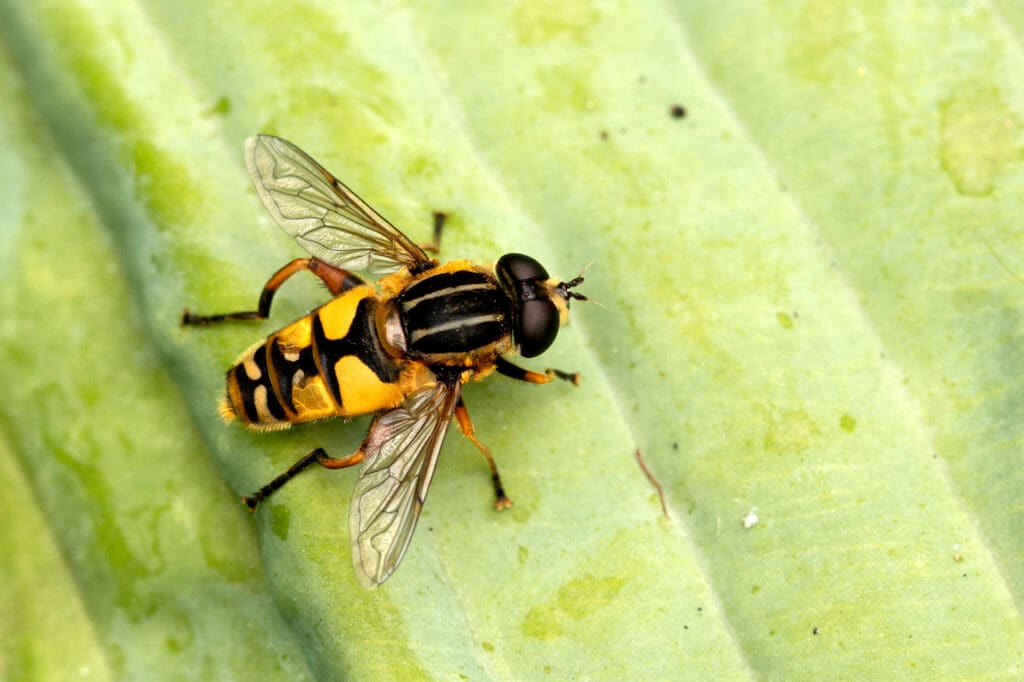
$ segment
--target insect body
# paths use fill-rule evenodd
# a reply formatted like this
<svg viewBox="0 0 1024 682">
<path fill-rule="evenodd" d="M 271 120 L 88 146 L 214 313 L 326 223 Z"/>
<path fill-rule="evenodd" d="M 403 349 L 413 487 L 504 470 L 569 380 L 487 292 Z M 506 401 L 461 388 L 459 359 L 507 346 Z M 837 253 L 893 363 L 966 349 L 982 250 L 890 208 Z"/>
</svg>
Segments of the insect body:
<svg viewBox="0 0 1024 682">
<path fill-rule="evenodd" d="M 577 375 L 557 370 L 534 372 L 515 366 L 503 356 L 514 353 L 533 358 L 548 348 L 567 317 L 569 300 L 587 298 L 571 290 L 583 281 L 581 276 L 566 283 L 552 278 L 536 260 L 521 254 L 505 254 L 492 269 L 461 260 L 439 264 L 300 149 L 280 138 L 262 135 L 247 140 L 245 157 L 257 192 L 273 218 L 314 257 L 292 260 L 265 284 L 257 310 L 200 317 L 185 310 L 182 324 L 203 325 L 228 320 L 267 318 L 275 291 L 291 275 L 307 269 L 322 279 L 335 298 L 248 349 L 228 372 L 221 413 L 226 420 L 238 420 L 255 429 L 276 429 L 323 418 L 375 414 L 363 444 L 349 457 L 333 458 L 319 447 L 244 501 L 251 509 L 312 463 L 336 469 L 362 463 L 349 514 L 354 572 L 365 587 L 381 584 L 395 570 L 410 542 L 449 423 L 453 418 L 490 464 L 498 508 L 510 506 L 490 451 L 477 438 L 460 392 L 462 384 L 496 371 L 530 383 L 546 383 L 557 377 L 577 382 Z M 374 288 L 351 271 L 362 270 L 385 275 Z M 439 239 L 443 216 L 436 214 L 435 239 Z"/>
</svg>

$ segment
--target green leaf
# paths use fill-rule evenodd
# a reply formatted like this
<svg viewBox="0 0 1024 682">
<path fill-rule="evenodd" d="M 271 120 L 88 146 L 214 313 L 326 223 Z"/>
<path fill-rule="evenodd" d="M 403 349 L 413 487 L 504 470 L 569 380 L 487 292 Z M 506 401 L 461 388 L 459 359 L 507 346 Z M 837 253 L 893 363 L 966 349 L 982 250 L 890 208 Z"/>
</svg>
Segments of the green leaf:
<svg viewBox="0 0 1024 682">
<path fill-rule="evenodd" d="M 99 678 L 838 679 L 1021 678 L 1024 586 L 1024 229 L 1024 13 L 1017 4 L 656 3 L 354 3 L 323 7 L 275 2 L 72 2 L 0 3 L 0 179 L 0 386 L 1 508 L 0 676 L 22 679 Z M 313 284 L 288 282 L 268 323 L 192 329 L 178 325 L 182 306 L 213 313 L 252 306 L 267 276 L 301 251 L 264 214 L 245 176 L 241 142 L 256 131 L 282 135 L 302 146 L 417 241 L 428 240 L 430 211 L 450 211 L 443 256 L 488 261 L 508 251 L 526 251 L 566 278 L 593 261 L 581 290 L 604 306 L 574 304 L 572 324 L 533 366 L 582 371 L 582 385 L 519 386 L 498 378 L 465 389 L 478 434 L 495 452 L 515 508 L 495 513 L 486 467 L 470 444 L 452 432 L 416 537 L 399 571 L 381 589 L 362 591 L 351 572 L 345 518 L 355 471 L 315 470 L 293 480 L 250 518 L 237 501 L 317 445 L 344 456 L 361 441 L 367 419 L 258 435 L 216 419 L 224 371 L 242 349 L 325 299 Z M 637 454 L 664 490 L 668 518 Z"/>
</svg>

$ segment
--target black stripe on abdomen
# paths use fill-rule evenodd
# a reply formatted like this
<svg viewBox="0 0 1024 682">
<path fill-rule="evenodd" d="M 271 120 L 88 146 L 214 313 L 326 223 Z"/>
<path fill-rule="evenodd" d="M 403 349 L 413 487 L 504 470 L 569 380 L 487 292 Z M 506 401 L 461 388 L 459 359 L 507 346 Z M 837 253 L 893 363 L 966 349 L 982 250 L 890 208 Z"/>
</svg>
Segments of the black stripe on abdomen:
<svg viewBox="0 0 1024 682">
<path fill-rule="evenodd" d="M 306 377 L 314 377 L 318 373 L 311 346 L 307 346 L 301 349 L 296 359 L 292 353 L 293 359 L 289 359 L 282 350 L 276 337 L 271 343 L 269 353 L 269 362 L 276 380 L 279 393 L 288 410 L 294 414 L 296 410 L 293 397 L 293 387 Z"/>
<path fill-rule="evenodd" d="M 342 405 L 340 387 L 335 369 L 336 364 L 342 357 L 353 356 L 372 370 L 382 382 L 391 383 L 399 380 L 400 369 L 393 359 L 384 352 L 379 342 L 374 317 L 376 302 L 373 297 L 366 297 L 359 302 L 348 332 L 341 339 L 331 339 L 326 336 L 319 312 L 313 313 L 312 330 L 313 346 L 323 371 L 321 376 L 338 405 Z"/>
<path fill-rule="evenodd" d="M 242 406 L 245 418 L 251 423 L 255 424 L 264 423 L 257 407 L 257 390 L 262 387 L 261 395 L 265 393 L 265 402 L 268 414 L 276 420 L 281 421 L 285 419 L 286 414 L 279 401 L 271 382 L 267 364 L 266 343 L 253 350 L 251 360 L 257 369 L 256 378 L 250 378 L 246 364 L 251 358 L 244 360 L 235 366 L 233 370 L 242 400 Z"/>
</svg>

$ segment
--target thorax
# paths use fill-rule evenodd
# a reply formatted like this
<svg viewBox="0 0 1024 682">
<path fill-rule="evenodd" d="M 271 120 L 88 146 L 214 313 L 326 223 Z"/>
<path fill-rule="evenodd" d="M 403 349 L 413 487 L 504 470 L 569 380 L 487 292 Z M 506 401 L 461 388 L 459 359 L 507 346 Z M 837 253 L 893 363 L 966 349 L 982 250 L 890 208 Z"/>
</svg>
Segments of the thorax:
<svg viewBox="0 0 1024 682">
<path fill-rule="evenodd" d="M 386 298 L 382 306 L 382 340 L 389 351 L 428 365 L 437 364 L 471 366 L 491 359 L 511 349 L 511 303 L 489 270 L 465 261 L 454 261 L 417 276 Z"/>
</svg>

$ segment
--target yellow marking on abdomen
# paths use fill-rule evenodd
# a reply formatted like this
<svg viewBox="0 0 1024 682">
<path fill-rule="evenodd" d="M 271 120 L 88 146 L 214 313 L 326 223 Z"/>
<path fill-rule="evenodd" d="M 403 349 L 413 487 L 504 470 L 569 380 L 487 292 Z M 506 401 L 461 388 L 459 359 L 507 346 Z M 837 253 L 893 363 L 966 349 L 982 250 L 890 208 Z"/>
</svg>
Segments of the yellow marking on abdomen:
<svg viewBox="0 0 1024 682">
<path fill-rule="evenodd" d="M 315 375 L 305 377 L 297 384 L 292 387 L 292 397 L 296 413 L 295 422 L 301 422 L 310 421 L 338 415 L 338 410 L 321 377 Z"/>
<path fill-rule="evenodd" d="M 261 371 L 257 365 L 251 354 L 243 360 L 242 363 L 244 370 L 248 378 L 253 381 L 258 381 L 261 377 Z"/>
<path fill-rule="evenodd" d="M 341 357 L 334 367 L 342 398 L 342 416 L 354 416 L 396 407 L 402 403 L 405 397 L 397 383 L 383 383 L 375 373 L 355 356 Z"/>
<path fill-rule="evenodd" d="M 352 289 L 324 305 L 312 314 L 319 316 L 326 338 L 334 340 L 343 338 L 348 332 L 356 314 L 359 303 L 365 298 L 375 295 L 373 287 L 367 285 Z"/>
<path fill-rule="evenodd" d="M 311 345 L 311 316 L 307 315 L 284 327 L 273 335 L 278 341 L 287 359 L 292 360 L 297 359 L 299 352 L 304 348 Z M 292 353 L 295 357 L 287 357 Z"/>
</svg>

